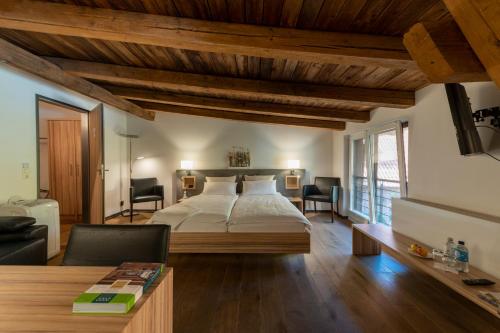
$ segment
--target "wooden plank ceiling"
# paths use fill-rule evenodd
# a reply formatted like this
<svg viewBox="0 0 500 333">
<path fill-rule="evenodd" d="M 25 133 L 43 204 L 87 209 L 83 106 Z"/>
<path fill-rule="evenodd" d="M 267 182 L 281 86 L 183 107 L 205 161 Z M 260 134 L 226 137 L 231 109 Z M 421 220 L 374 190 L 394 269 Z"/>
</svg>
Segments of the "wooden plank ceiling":
<svg viewBox="0 0 500 333">
<path fill-rule="evenodd" d="M 141 36 L 133 41 L 99 37 L 91 38 L 69 29 L 56 33 L 46 24 L 19 23 L 19 18 L 5 5 L 0 3 L 0 38 L 58 65 L 69 74 L 88 80 L 147 110 L 188 114 L 230 119 L 341 129 L 345 127 L 344 121 L 369 121 L 369 111 L 378 106 L 408 107 L 414 104 L 414 91 L 428 84 L 428 79 L 412 61 L 402 43 L 402 36 L 416 23 L 425 21 L 427 26 L 438 27 L 451 21 L 451 16 L 440 0 L 409 0 L 405 1 L 381 0 L 184 0 L 61 0 L 37 2 L 55 2 L 76 6 L 111 9 L 120 13 L 129 12 L 272 27 L 291 28 L 301 33 L 306 30 L 322 31 L 326 39 L 329 32 L 362 34 L 362 38 L 387 36 L 395 40 L 409 66 L 379 65 L 378 61 L 364 63 L 358 59 L 352 63 L 349 57 L 337 56 L 338 62 L 301 60 L 292 56 L 282 57 L 273 50 L 273 57 L 248 55 L 248 49 L 239 54 L 223 52 L 215 46 L 207 53 L 205 45 L 190 50 L 167 46 L 159 41 L 139 43 Z M 50 11 L 46 18 L 56 17 L 56 11 Z M 378 51 L 377 47 L 371 47 L 367 53 Z M 30 2 L 20 2 L 28 9 Z"/>
</svg>

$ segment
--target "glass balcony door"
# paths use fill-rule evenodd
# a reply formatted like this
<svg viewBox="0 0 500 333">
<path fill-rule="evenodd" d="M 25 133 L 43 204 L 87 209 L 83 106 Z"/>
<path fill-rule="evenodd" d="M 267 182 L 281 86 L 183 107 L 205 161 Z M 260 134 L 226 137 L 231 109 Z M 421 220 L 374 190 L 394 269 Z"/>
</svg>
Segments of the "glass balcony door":
<svg viewBox="0 0 500 333">
<path fill-rule="evenodd" d="M 396 129 L 394 128 L 372 134 L 373 152 L 373 215 L 373 222 L 390 225 L 392 220 L 392 198 L 399 198 L 401 195 L 401 185 L 399 168 L 398 147 L 397 141 L 398 137 Z"/>
<path fill-rule="evenodd" d="M 391 225 L 392 221 L 392 198 L 406 197 L 406 182 L 407 176 L 405 147 L 407 147 L 408 128 L 402 122 L 397 122 L 350 137 L 350 176 L 351 186 L 350 207 L 351 211 L 373 223 L 380 223 Z"/>
</svg>

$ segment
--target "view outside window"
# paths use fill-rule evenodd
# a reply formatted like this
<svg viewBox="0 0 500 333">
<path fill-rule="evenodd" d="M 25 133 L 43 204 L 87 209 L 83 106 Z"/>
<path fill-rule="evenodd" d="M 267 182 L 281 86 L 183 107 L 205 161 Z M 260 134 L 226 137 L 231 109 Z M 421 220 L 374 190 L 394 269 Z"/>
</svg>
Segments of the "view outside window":
<svg viewBox="0 0 500 333">
<path fill-rule="evenodd" d="M 374 196 L 375 222 L 391 225 L 392 213 L 392 197 L 400 198 L 400 185 L 398 159 L 396 129 L 374 134 L 374 163 L 373 167 L 374 187 L 375 192 Z"/>
<path fill-rule="evenodd" d="M 351 208 L 358 213 L 368 218 L 369 216 L 369 201 L 368 180 L 367 167 L 365 157 L 366 143 L 364 138 L 353 140 L 352 146 L 353 154 L 352 173 L 353 194 Z"/>
</svg>

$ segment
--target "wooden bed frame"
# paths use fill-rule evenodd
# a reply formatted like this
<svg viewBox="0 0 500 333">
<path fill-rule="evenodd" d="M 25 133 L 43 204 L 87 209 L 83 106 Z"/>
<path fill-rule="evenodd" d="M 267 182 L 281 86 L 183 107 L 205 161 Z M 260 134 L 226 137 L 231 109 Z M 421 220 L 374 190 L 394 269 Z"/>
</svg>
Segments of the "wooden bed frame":
<svg viewBox="0 0 500 333">
<path fill-rule="evenodd" d="M 177 232 L 171 233 L 170 248 L 170 253 L 270 253 L 268 254 L 277 253 L 287 254 L 298 253 L 310 253 L 310 233 L 306 231 L 301 233 L 258 233 L 208 232 Z"/>
</svg>

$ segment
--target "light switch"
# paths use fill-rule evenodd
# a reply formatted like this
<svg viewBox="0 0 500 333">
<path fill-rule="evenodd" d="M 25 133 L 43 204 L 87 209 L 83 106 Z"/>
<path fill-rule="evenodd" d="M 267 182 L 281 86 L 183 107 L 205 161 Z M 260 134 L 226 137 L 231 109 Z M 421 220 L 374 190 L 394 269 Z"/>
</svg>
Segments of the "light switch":
<svg viewBox="0 0 500 333">
<path fill-rule="evenodd" d="M 22 164 L 22 178 L 25 179 L 29 179 L 30 177 L 30 167 L 29 163 L 25 163 L 27 162 L 23 163 Z"/>
</svg>

